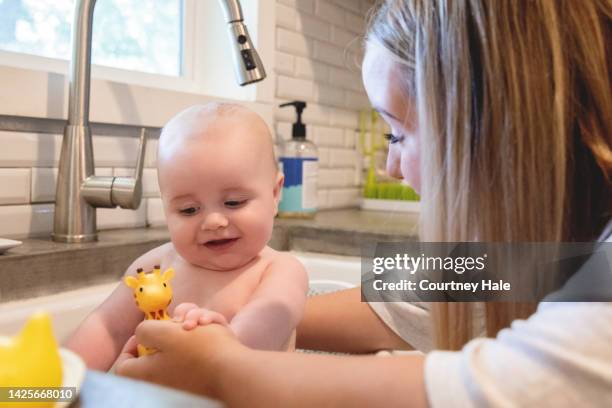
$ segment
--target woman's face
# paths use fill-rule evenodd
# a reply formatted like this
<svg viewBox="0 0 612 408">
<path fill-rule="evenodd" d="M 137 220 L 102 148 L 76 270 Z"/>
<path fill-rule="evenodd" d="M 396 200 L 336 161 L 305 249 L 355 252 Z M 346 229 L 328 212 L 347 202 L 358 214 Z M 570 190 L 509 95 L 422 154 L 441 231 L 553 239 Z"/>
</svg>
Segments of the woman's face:
<svg viewBox="0 0 612 408">
<path fill-rule="evenodd" d="M 403 93 L 401 83 L 401 74 L 398 66 L 389 51 L 374 42 L 368 42 L 362 68 L 362 77 L 365 88 L 371 103 L 390 127 L 393 136 L 390 141 L 387 162 L 387 171 L 391 176 L 401 179 L 417 191 L 420 192 L 420 144 L 414 105 Z"/>
</svg>

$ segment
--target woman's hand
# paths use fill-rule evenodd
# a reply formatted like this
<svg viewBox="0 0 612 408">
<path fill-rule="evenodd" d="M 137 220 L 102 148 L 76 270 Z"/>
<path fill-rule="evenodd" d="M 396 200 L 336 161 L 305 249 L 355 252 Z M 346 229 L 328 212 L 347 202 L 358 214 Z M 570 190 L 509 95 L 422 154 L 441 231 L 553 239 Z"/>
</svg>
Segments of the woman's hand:
<svg viewBox="0 0 612 408">
<path fill-rule="evenodd" d="M 183 329 L 187 330 L 191 330 L 200 325 L 202 326 L 214 323 L 219 324 L 224 326 L 228 326 L 228 323 L 224 315 L 215 311 L 199 307 L 193 303 L 182 303 L 176 307 L 174 311 L 173 321 L 178 322 L 182 322 Z"/>
<path fill-rule="evenodd" d="M 135 336 L 128 341 L 117 361 L 116 370 L 117 374 L 213 397 L 219 397 L 221 384 L 220 377 L 223 365 L 236 357 L 245 347 L 240 344 L 230 330 L 223 326 L 217 324 L 195 327 L 194 330 L 186 331 L 178 324 L 168 321 L 146 320 L 137 327 Z M 154 354 L 139 358 L 135 358 L 135 346 L 137 343 L 159 350 Z"/>
</svg>

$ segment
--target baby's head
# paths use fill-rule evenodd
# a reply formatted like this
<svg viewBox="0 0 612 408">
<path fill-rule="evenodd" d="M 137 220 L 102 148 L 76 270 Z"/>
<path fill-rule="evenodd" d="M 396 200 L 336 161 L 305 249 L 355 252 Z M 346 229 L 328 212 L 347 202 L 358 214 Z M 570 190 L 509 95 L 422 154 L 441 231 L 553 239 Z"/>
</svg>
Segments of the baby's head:
<svg viewBox="0 0 612 408">
<path fill-rule="evenodd" d="M 217 270 L 232 270 L 247 264 L 263 249 L 271 237 L 274 217 L 277 211 L 283 177 L 278 171 L 274 156 L 272 137 L 266 124 L 257 114 L 239 105 L 212 103 L 191 107 L 179 113 L 166 124 L 160 136 L 158 154 L 158 179 L 167 222 L 172 241 L 177 251 L 186 261 L 201 267 Z"/>
</svg>

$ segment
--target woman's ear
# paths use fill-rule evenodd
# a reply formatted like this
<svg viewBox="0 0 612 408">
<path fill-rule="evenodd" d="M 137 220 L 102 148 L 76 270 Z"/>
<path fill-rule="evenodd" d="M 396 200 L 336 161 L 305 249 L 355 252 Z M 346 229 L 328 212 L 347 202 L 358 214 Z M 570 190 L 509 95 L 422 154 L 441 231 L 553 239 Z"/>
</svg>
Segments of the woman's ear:
<svg viewBox="0 0 612 408">
<path fill-rule="evenodd" d="M 273 195 L 275 207 L 275 216 L 278 212 L 278 209 L 279 203 L 282 197 L 282 189 L 284 182 L 284 175 L 282 172 L 278 171 L 276 178 L 275 184 L 274 186 Z"/>
</svg>

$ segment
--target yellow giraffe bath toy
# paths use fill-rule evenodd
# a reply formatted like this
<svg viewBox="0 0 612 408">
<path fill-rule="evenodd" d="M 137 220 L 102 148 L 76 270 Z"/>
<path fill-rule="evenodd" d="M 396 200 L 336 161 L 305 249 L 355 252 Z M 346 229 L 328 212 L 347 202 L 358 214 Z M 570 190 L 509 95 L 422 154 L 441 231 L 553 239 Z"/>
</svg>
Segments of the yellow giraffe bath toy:
<svg viewBox="0 0 612 408">
<path fill-rule="evenodd" d="M 137 277 L 129 276 L 125 277 L 124 281 L 127 286 L 133 289 L 133 293 L 136 304 L 141 311 L 145 313 L 145 320 L 170 320 L 167 309 L 172 300 L 172 290 L 169 281 L 173 278 L 175 273 L 174 269 L 168 268 L 162 275 L 160 271 L 160 266 L 155 266 L 153 271 L 149 273 L 145 273 L 141 267 L 137 271 Z M 156 349 L 147 348 L 139 344 L 137 345 L 138 355 L 142 356 L 154 353 Z"/>
<path fill-rule="evenodd" d="M 13 387 L 17 388 L 30 387 L 62 387 L 62 364 L 57 343 L 53 334 L 49 315 L 44 313 L 37 313 L 28 320 L 20 333 L 11 338 L 0 337 L 0 387 Z M 0 402 L 0 407 L 34 407 L 41 408 L 54 406 L 55 402 L 18 402 L 14 403 Z"/>
</svg>

